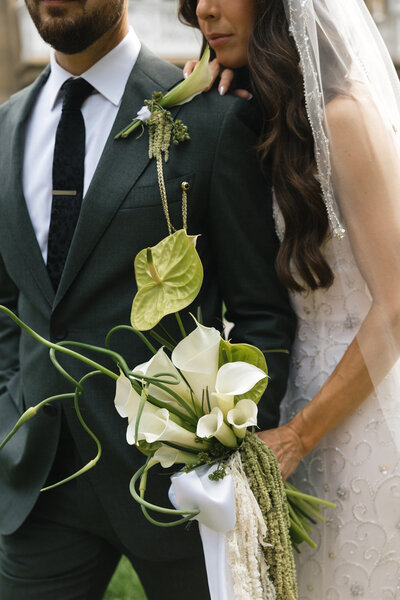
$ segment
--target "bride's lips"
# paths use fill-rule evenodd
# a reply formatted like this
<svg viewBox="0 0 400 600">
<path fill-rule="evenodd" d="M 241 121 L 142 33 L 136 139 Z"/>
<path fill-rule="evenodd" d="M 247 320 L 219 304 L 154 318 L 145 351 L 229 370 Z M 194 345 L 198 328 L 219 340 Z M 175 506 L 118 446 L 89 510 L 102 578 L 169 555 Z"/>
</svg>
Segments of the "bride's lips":
<svg viewBox="0 0 400 600">
<path fill-rule="evenodd" d="M 208 40 L 210 47 L 215 50 L 217 48 L 218 48 L 228 42 L 233 37 L 232 34 L 216 33 L 215 33 L 208 36 L 206 36 Z"/>
</svg>

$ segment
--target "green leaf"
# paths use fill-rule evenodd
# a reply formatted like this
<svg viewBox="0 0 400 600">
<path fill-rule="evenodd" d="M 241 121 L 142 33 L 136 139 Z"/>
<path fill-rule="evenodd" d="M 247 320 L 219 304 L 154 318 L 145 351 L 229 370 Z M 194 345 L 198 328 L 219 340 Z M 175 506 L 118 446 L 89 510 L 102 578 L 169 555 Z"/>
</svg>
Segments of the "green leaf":
<svg viewBox="0 0 400 600">
<path fill-rule="evenodd" d="M 131 323 L 134 328 L 143 331 L 152 329 L 166 315 L 180 311 L 190 305 L 199 293 L 203 279 L 203 270 L 201 261 L 195 248 L 197 236 L 190 236 L 182 229 L 165 238 L 154 247 L 142 250 L 135 258 L 135 273 L 138 290 L 133 302 L 131 316 Z"/>
<path fill-rule="evenodd" d="M 219 359 L 219 367 L 229 362 L 241 361 L 249 363 L 263 370 L 266 374 L 267 378 L 259 382 L 248 392 L 241 395 L 235 396 L 235 403 L 242 399 L 247 398 L 258 404 L 268 384 L 268 369 L 265 357 L 262 351 L 256 347 L 248 344 L 233 344 L 228 341 L 221 340 L 220 344 Z"/>
</svg>

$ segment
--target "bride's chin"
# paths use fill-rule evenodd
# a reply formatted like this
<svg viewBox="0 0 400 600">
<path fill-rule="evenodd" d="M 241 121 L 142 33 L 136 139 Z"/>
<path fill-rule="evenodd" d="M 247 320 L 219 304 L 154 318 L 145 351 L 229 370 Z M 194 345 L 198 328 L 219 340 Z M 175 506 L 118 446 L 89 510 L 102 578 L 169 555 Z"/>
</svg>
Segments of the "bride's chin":
<svg viewBox="0 0 400 600">
<path fill-rule="evenodd" d="M 219 52 L 216 51 L 216 57 L 220 65 L 224 68 L 233 69 L 237 69 L 248 66 L 248 58 L 247 54 L 244 56 L 238 56 L 233 52 L 228 51 L 224 52 L 223 51 Z"/>
</svg>

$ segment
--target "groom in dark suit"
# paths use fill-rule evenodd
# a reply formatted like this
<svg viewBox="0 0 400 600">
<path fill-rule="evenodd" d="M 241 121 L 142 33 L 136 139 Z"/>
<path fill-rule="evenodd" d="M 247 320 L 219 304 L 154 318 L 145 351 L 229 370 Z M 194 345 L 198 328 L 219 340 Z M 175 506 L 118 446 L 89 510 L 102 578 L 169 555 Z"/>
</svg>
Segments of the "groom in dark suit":
<svg viewBox="0 0 400 600">
<path fill-rule="evenodd" d="M 41 36 L 54 47 L 50 65 L 32 86 L 15 95 L 0 110 L 0 303 L 9 307 L 37 332 L 54 341 L 69 339 L 102 346 L 108 329 L 129 321 L 130 307 L 135 291 L 133 260 L 139 249 L 155 244 L 168 233 L 162 209 L 154 161 L 148 161 L 148 134 L 117 141 L 114 137 L 131 119 L 155 90 L 167 91 L 181 79 L 181 72 L 144 49 L 128 26 L 127 0 L 25 0 Z M 129 557 L 140 576 L 150 600 L 205 600 L 209 597 L 197 527 L 162 529 L 149 525 L 128 492 L 129 480 L 144 458 L 125 442 L 125 424 L 113 407 L 113 382 L 94 376 L 86 383 L 81 408 L 86 421 L 102 441 L 103 456 L 90 473 L 48 493 L 39 490 L 75 471 L 95 455 L 95 445 L 79 425 L 70 401 L 48 404 L 0 451 L 0 600 L 100 600 L 122 552 Z M 205 324 L 220 326 L 222 300 L 226 302 L 228 319 L 235 323 L 231 339 L 256 344 L 263 349 L 290 348 L 294 325 L 293 316 L 274 269 L 276 244 L 271 213 L 270 185 L 259 172 L 254 150 L 256 140 L 245 115 L 249 105 L 236 98 L 220 98 L 214 91 L 172 111 L 189 126 L 191 141 L 172 148 L 165 175 L 171 221 L 176 228 L 182 227 L 181 204 L 182 182 L 190 183 L 188 203 L 189 233 L 201 233 L 199 248 L 205 271 L 204 285 L 194 308 L 200 303 Z M 48 350 L 0 314 L 0 441 L 4 438 L 25 409 L 55 394 L 71 392 L 71 385 L 50 365 Z M 268 360 L 271 380 L 260 410 L 260 425 L 264 428 L 277 425 L 279 401 L 284 392 L 288 365 L 287 356 L 273 353 Z M 150 358 L 144 346 L 136 337 L 121 333 L 112 342 L 132 367 Z M 148 497 L 158 503 L 167 503 L 168 474 L 159 472 L 153 476 Z M 86 372 L 80 363 L 62 358 L 62 363 L 77 380 Z M 183 317 L 189 329 L 193 326 L 188 311 Z"/>
</svg>

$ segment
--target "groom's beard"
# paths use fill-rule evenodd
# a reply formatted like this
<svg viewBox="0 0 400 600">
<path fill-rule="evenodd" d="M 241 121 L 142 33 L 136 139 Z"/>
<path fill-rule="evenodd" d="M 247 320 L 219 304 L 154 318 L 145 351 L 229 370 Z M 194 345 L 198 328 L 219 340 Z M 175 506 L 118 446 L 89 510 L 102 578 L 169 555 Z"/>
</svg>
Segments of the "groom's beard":
<svg viewBox="0 0 400 600">
<path fill-rule="evenodd" d="M 24 0 L 33 21 L 41 37 L 56 50 L 64 54 L 75 54 L 84 51 L 119 22 L 123 14 L 125 6 L 125 0 L 71 0 L 52 6 L 40 0 Z"/>
</svg>

